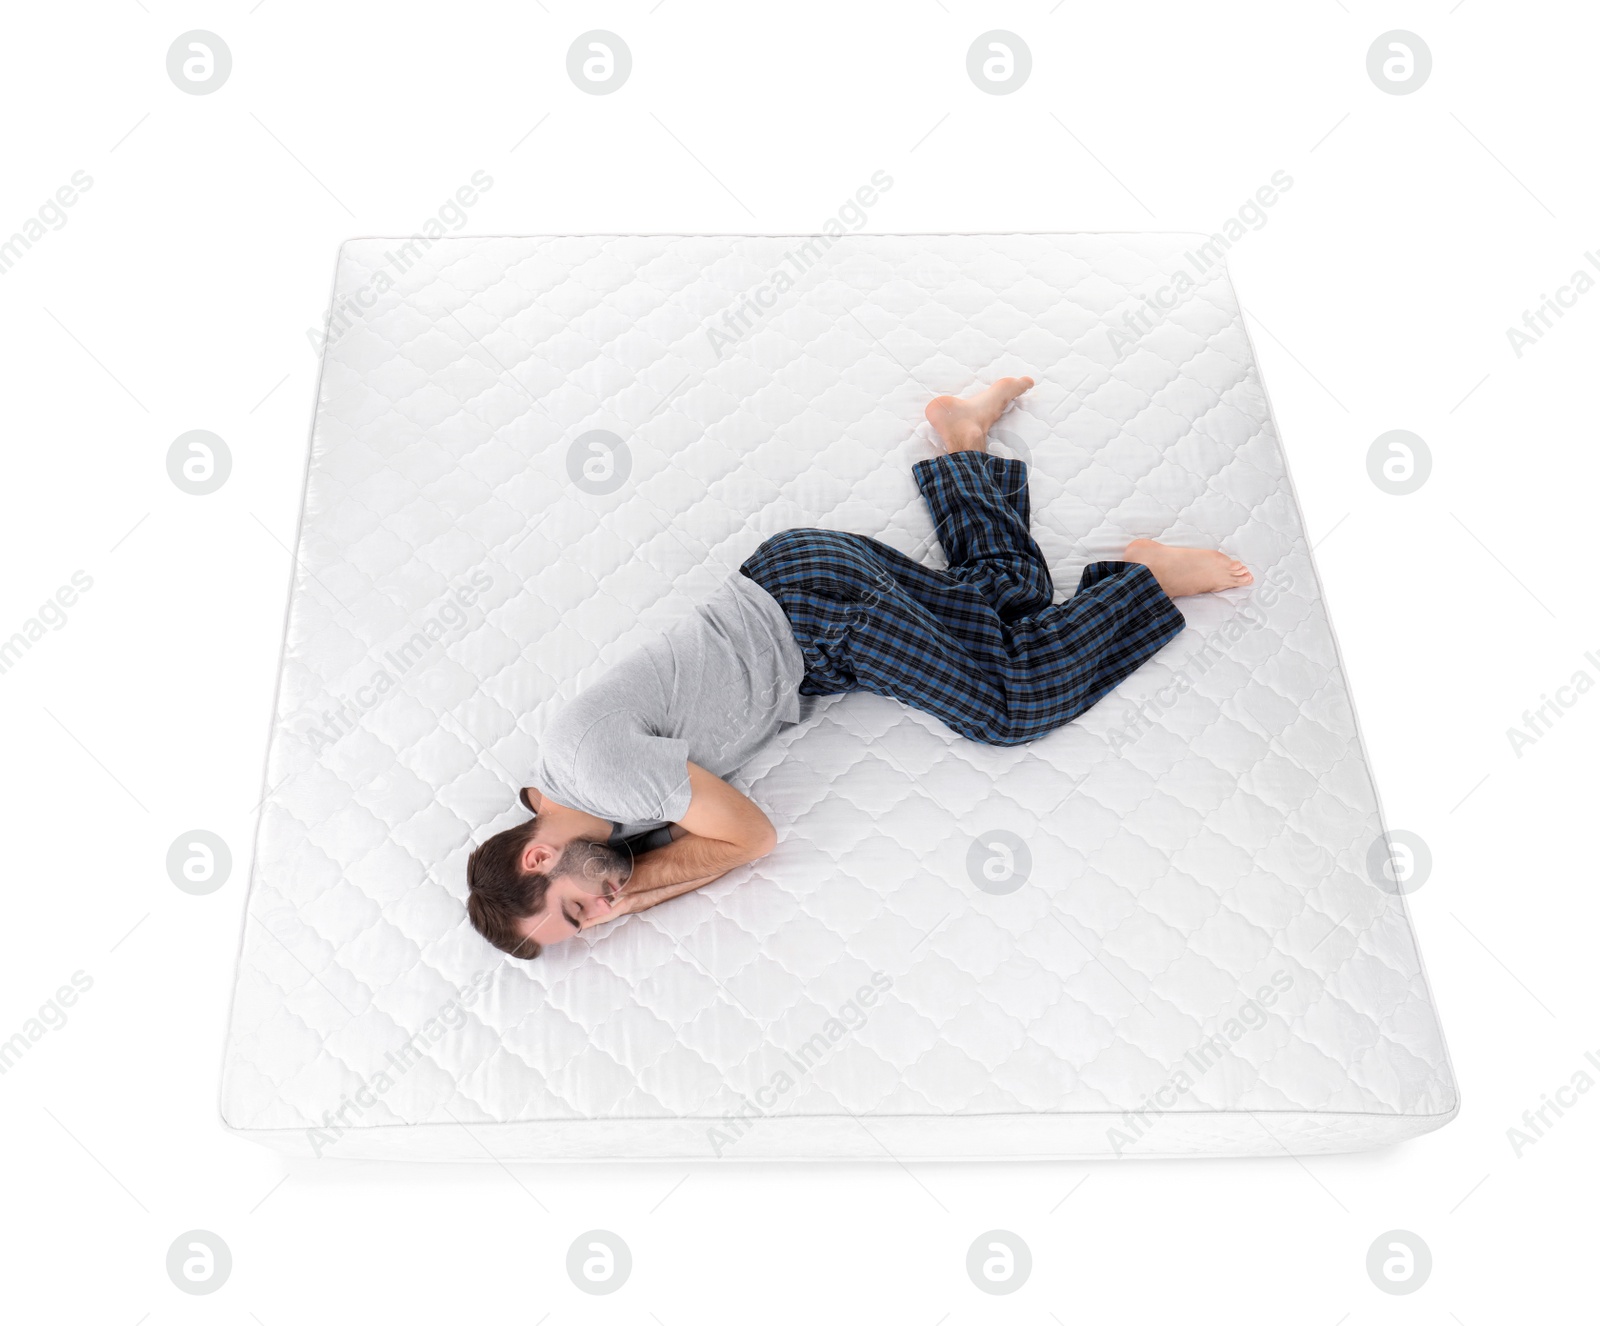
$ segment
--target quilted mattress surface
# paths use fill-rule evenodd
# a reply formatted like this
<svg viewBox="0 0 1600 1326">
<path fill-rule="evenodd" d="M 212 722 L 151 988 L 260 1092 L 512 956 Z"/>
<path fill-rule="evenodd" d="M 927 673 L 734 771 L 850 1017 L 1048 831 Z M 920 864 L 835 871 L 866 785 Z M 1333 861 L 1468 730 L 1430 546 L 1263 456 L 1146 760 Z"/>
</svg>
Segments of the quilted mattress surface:
<svg viewBox="0 0 1600 1326">
<path fill-rule="evenodd" d="M 583 236 L 349 240 L 337 262 L 219 1099 L 226 1127 L 290 1153 L 427 1159 L 1133 1157 L 1353 1151 L 1423 1134 L 1453 1117 L 1458 1095 L 1402 892 L 1380 868 L 1386 832 L 1279 439 L 1225 266 L 1198 235 L 855 235 L 831 236 Z M 941 555 L 909 470 L 934 450 L 923 404 L 1022 371 L 1039 383 L 999 424 L 994 449 L 1030 461 L 1035 531 L 1064 597 L 1082 568 L 1140 536 L 1228 549 L 1256 571 L 1252 588 L 1180 602 L 1189 628 L 1087 715 L 1024 748 L 985 748 L 878 696 L 819 698 L 732 779 L 768 812 L 781 838 L 773 854 L 692 894 L 517 962 L 488 947 L 466 922 L 464 862 L 473 843 L 525 817 L 516 801 L 552 709 L 730 574 L 767 534 L 795 525 L 854 529 L 936 564 Z"/>
</svg>

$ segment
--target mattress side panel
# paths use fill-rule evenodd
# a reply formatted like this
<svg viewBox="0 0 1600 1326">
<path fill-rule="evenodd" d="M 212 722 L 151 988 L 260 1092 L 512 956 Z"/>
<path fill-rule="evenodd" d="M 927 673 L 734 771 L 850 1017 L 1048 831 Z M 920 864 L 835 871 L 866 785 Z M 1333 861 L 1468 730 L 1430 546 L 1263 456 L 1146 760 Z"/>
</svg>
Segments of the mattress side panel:
<svg viewBox="0 0 1600 1326">
<path fill-rule="evenodd" d="M 236 1030 L 244 1002 L 243 1017 L 254 1017 L 253 1002 L 260 997 L 260 989 L 253 984 L 251 903 L 260 869 L 262 832 L 265 816 L 259 812 L 273 793 L 274 765 L 281 716 L 284 712 L 286 664 L 293 644 L 296 603 L 309 573 L 300 555 L 308 506 L 308 498 L 319 453 L 319 425 L 328 357 L 326 348 L 333 337 L 339 295 L 353 284 L 346 267 L 347 254 L 366 243 L 352 238 L 342 243 L 336 255 L 318 361 L 318 368 L 302 473 L 300 508 L 296 513 L 280 647 L 256 819 L 253 829 L 250 861 L 225 1024 L 224 1049 L 218 1085 L 217 1108 L 223 1127 L 235 1132 L 234 1117 L 248 1118 L 252 1107 L 249 1102 L 249 1057 L 236 1052 Z M 241 1002 L 241 989 L 246 988 L 246 997 Z"/>
<path fill-rule="evenodd" d="M 808 1161 L 899 1162 L 1113 1160 L 1125 1161 L 1350 1153 L 1395 1145 L 1442 1127 L 1454 1113 L 1436 1116 L 1284 1113 L 1257 1115 L 1200 1111 L 1130 1122 L 1127 1116 L 1099 1113 L 1014 1116 L 899 1116 L 875 1120 L 870 1134 L 847 1116 L 752 1117 L 735 1126 L 723 1120 L 587 1121 L 564 1124 L 495 1124 L 467 1131 L 453 1125 L 421 1124 L 351 1130 L 347 1135 L 313 1137 L 302 1130 L 264 1130 L 239 1134 L 282 1153 L 307 1159 L 508 1162 L 701 1161 L 705 1162 Z"/>
<path fill-rule="evenodd" d="M 1350 891 L 1358 893 L 1363 876 L 1384 901 L 1384 927 L 1395 956 L 1394 966 L 1406 974 L 1408 993 L 1405 1009 L 1390 1019 L 1403 1040 L 1400 1049 L 1429 1071 L 1419 1080 L 1418 1103 L 1425 1110 L 1436 1111 L 1443 1122 L 1453 1118 L 1459 1110 L 1459 1089 L 1408 904 L 1408 890 L 1395 886 L 1385 864 L 1389 859 L 1387 822 L 1356 709 L 1353 692 L 1309 539 L 1305 532 L 1303 511 L 1283 447 L 1268 389 L 1261 374 L 1249 328 L 1241 310 L 1240 323 L 1254 368 L 1255 384 L 1261 396 L 1260 409 L 1278 442 L 1289 502 L 1292 506 L 1332 660 L 1329 670 L 1343 691 L 1355 755 L 1368 783 L 1373 834 L 1356 879 L 1346 882 Z"/>
</svg>

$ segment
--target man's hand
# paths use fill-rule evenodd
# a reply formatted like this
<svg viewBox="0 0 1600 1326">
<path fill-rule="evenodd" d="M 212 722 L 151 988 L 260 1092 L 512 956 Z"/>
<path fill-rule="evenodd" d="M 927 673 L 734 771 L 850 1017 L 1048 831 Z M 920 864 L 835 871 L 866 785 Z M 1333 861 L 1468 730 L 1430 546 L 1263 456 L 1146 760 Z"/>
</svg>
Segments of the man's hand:
<svg viewBox="0 0 1600 1326">
<path fill-rule="evenodd" d="M 622 892 L 613 896 L 598 913 L 581 921 L 579 927 L 580 932 L 606 923 L 639 909 L 636 905 L 636 895 L 632 896 Z"/>
<path fill-rule="evenodd" d="M 598 883 L 600 891 L 597 895 L 592 887 L 584 888 L 593 898 L 592 915 L 586 913 L 577 926 L 580 932 L 624 915 L 632 908 L 624 902 L 623 894 L 632 875 L 633 863 L 626 856 L 610 853 L 616 867 L 598 876 L 586 871 L 586 876 L 591 883 Z"/>
</svg>

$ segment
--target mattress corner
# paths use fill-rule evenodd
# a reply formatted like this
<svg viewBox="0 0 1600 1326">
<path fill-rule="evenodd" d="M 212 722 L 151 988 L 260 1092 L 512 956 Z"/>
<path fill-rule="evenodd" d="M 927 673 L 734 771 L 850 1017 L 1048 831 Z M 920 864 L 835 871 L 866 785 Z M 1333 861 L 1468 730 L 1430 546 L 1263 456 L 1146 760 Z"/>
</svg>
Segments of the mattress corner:
<svg viewBox="0 0 1600 1326">
<path fill-rule="evenodd" d="M 1461 1095 L 1458 1081 L 1452 1069 L 1448 1077 L 1448 1094 L 1444 1107 L 1440 1113 L 1438 1126 L 1442 1127 L 1456 1118 L 1461 1108 Z"/>
<path fill-rule="evenodd" d="M 385 241 L 382 237 L 372 236 L 348 236 L 339 243 L 336 253 L 336 267 L 342 265 L 353 246 L 381 244 Z"/>
<path fill-rule="evenodd" d="M 218 1125 L 223 1132 L 232 1135 L 241 1135 L 245 1130 L 239 1125 L 230 1120 L 227 1113 L 227 1102 L 225 1098 L 226 1081 L 214 1101 L 213 1114 Z"/>
<path fill-rule="evenodd" d="M 232 1078 L 231 1066 L 225 1058 L 217 1082 L 216 1090 L 212 1098 L 212 1114 L 223 1133 L 250 1138 L 254 1130 L 244 1123 L 235 1121 L 229 1117 L 230 1107 L 237 1108 L 237 1094 L 229 1092 Z"/>
</svg>

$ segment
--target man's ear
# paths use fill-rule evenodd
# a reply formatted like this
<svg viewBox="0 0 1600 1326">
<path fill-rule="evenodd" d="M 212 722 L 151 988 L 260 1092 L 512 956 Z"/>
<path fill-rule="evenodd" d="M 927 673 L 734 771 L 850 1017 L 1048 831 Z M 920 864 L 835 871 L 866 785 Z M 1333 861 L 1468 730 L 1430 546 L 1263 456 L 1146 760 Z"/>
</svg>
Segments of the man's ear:
<svg viewBox="0 0 1600 1326">
<path fill-rule="evenodd" d="M 559 857 L 559 850 L 546 843 L 533 841 L 526 844 L 519 859 L 519 866 L 524 873 L 532 873 L 545 874 Z"/>
</svg>

